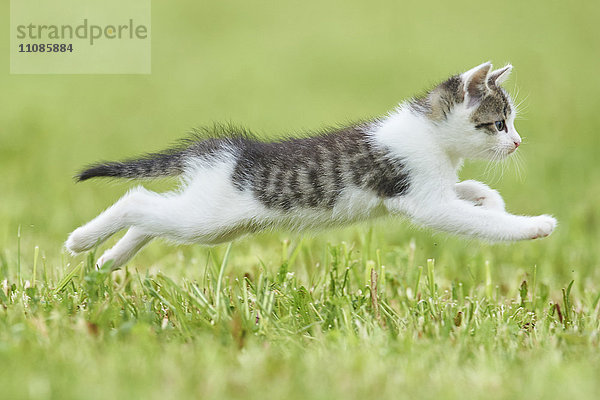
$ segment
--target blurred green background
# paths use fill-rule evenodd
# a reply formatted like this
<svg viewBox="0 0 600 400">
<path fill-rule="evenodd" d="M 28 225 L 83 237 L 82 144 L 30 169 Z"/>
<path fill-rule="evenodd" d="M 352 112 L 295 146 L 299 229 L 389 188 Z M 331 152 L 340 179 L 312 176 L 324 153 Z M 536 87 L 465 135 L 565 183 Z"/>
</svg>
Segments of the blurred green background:
<svg viewBox="0 0 600 400">
<path fill-rule="evenodd" d="M 88 182 L 76 185 L 71 178 L 80 167 L 92 161 L 117 159 L 164 148 L 194 127 L 217 122 L 241 123 L 262 136 L 281 135 L 384 114 L 402 100 L 421 92 L 447 77 L 490 59 L 497 67 L 509 61 L 516 67 L 506 87 L 524 101 L 525 113 L 516 125 L 525 143 L 519 151 L 524 162 L 520 177 L 512 162 L 485 175 L 486 163 L 469 164 L 461 176 L 488 181 L 500 190 L 512 212 L 529 214 L 552 213 L 561 223 L 553 237 L 540 242 L 486 248 L 507 263 L 544 264 L 561 275 L 576 269 L 587 276 L 596 276 L 600 185 L 598 159 L 600 41 L 596 22 L 600 16 L 598 2 L 438 2 L 254 2 L 232 1 L 191 3 L 153 2 L 152 16 L 152 75 L 8 75 L 8 36 L 2 39 L 5 73 L 1 75 L 0 114 L 0 246 L 9 259 L 15 255 L 18 225 L 21 229 L 23 249 L 39 245 L 51 263 L 65 263 L 60 248 L 68 233 L 117 199 L 132 183 Z M 453 247 L 452 254 L 467 253 L 479 244 L 416 231 L 400 221 L 375 224 L 381 245 L 403 243 L 415 234 L 427 255 L 440 257 L 444 248 Z M 278 233 L 243 240 L 239 246 L 267 247 L 287 234 Z M 146 266 L 168 251 L 157 242 L 133 263 Z M 318 242 L 332 238 L 351 240 L 365 226 L 340 233 L 330 231 L 317 234 Z M 9 11 L 6 3 L 1 6 L 6 20 Z"/>
</svg>

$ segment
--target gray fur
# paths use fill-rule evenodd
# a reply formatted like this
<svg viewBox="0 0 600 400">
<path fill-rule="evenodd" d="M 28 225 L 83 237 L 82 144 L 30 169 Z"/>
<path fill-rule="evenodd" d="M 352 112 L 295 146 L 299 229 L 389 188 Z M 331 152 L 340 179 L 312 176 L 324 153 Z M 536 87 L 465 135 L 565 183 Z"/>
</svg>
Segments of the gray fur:
<svg viewBox="0 0 600 400">
<path fill-rule="evenodd" d="M 438 85 L 432 90 L 425 95 L 414 99 L 410 103 L 412 108 L 416 111 L 435 121 L 440 121 L 445 119 L 455 105 L 464 102 L 464 92 L 462 89 L 462 81 L 459 75 L 455 75 Z"/>
<path fill-rule="evenodd" d="M 488 133 L 493 134 L 498 133 L 493 124 L 495 121 L 508 120 L 509 116 L 513 112 L 511 104 L 505 91 L 501 88 L 495 85 L 490 85 L 488 90 L 482 95 L 480 104 L 472 114 L 471 119 L 474 125 L 486 130 Z"/>
<path fill-rule="evenodd" d="M 75 177 L 78 181 L 82 181 L 96 177 L 128 178 L 132 179 L 147 178 L 155 178 L 167 176 L 174 176 L 182 174 L 185 170 L 186 160 L 196 157 L 205 158 L 216 154 L 234 138 L 217 138 L 211 137 L 199 139 L 200 135 L 197 132 L 192 138 L 181 141 L 180 145 L 164 151 L 155 153 L 149 153 L 138 158 L 115 162 L 103 162 L 91 165 L 79 173 Z"/>
<path fill-rule="evenodd" d="M 405 170 L 401 160 L 391 158 L 385 150 L 375 148 L 371 145 L 365 132 L 367 126 L 357 125 L 336 130 L 318 136 L 267 143 L 246 140 L 243 144 L 232 177 L 235 186 L 240 190 L 251 190 L 260 201 L 268 207 L 286 210 L 296 207 L 327 208 L 333 207 L 344 189 L 351 185 L 376 193 L 379 197 L 386 198 L 404 194 L 409 189 L 409 177 Z"/>
<path fill-rule="evenodd" d="M 351 185 L 373 192 L 383 198 L 403 195 L 409 189 L 409 177 L 401 160 L 393 158 L 385 149 L 376 148 L 370 143 L 368 135 L 369 124 L 360 124 L 338 129 L 334 129 L 314 136 L 270 142 L 260 141 L 244 130 L 228 126 L 216 126 L 212 129 L 206 129 L 183 145 L 163 152 L 149 154 L 137 159 L 96 164 L 77 175 L 79 182 L 94 177 L 148 178 L 183 174 L 190 160 L 198 158 L 208 159 L 229 153 L 236 158 L 234 170 L 231 177 L 233 185 L 240 191 L 250 190 L 256 198 L 267 207 L 286 210 L 296 207 L 317 208 L 332 208 L 345 188 Z"/>
<path fill-rule="evenodd" d="M 507 120 L 513 111 L 509 98 L 504 89 L 494 83 L 494 77 L 489 78 L 486 85 L 485 75 L 481 75 L 477 81 L 468 88 L 470 96 L 477 106 L 470 117 L 474 125 L 483 129 L 488 133 L 498 133 L 493 125 L 495 121 Z M 423 96 L 414 99 L 409 103 L 414 111 L 426 116 L 434 121 L 444 121 L 454 106 L 463 102 L 465 97 L 465 93 L 460 76 L 456 75 L 443 82 Z"/>
</svg>

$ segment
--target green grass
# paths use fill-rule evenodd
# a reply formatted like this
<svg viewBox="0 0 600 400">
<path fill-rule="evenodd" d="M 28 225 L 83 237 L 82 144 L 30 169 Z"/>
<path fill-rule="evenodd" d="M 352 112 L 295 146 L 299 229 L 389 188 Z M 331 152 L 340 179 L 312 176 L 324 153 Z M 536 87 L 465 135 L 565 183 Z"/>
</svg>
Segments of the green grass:
<svg viewBox="0 0 600 400">
<path fill-rule="evenodd" d="M 210 4 L 153 3 L 153 73 L 148 76 L 8 76 L 8 32 L 0 42 L 5 68 L 0 84 L 0 398 L 317 398 L 561 398 L 594 399 L 600 391 L 599 323 L 600 273 L 600 169 L 597 158 L 600 97 L 600 43 L 597 32 L 600 6 L 593 2 L 558 4 L 529 2 L 425 4 L 387 1 L 274 3 L 234 1 Z M 527 113 L 516 125 L 523 138 L 521 176 L 512 163 L 486 174 L 486 163 L 468 163 L 461 176 L 486 181 L 501 191 L 511 212 L 527 214 L 551 213 L 559 219 L 559 229 L 548 239 L 505 245 L 487 245 L 412 228 L 398 219 L 302 236 L 279 232 L 262 234 L 211 249 L 198 246 L 175 247 L 153 242 L 121 272 L 93 271 L 91 256 L 69 257 L 61 247 L 68 233 L 117 199 L 132 183 L 72 183 L 75 169 L 97 159 L 115 159 L 164 148 L 193 127 L 215 121 L 241 123 L 267 137 L 382 114 L 403 99 L 448 76 L 488 60 L 516 65 L 507 89 L 526 99 Z M 148 185 L 156 190 L 171 187 L 171 182 Z M 7 20 L 8 3 L 0 8 Z"/>
<path fill-rule="evenodd" d="M 488 277 L 481 282 L 449 281 L 440 277 L 432 259 L 423 267 L 414 265 L 416 246 L 410 244 L 396 251 L 406 253 L 404 262 L 387 266 L 380 263 L 379 253 L 365 265 L 358 251 L 345 244 L 327 246 L 319 263 L 300 262 L 310 246 L 291 247 L 284 241 L 276 268 L 255 267 L 243 273 L 224 273 L 237 250 L 212 251 L 202 270 L 185 279 L 160 272 L 149 273 L 127 270 L 113 274 L 93 269 L 92 258 L 68 268 L 60 279 L 39 279 L 5 284 L 0 299 L 5 308 L 0 321 L 1 386 L 11 399 L 21 396 L 67 398 L 184 398 L 198 396 L 209 398 L 372 398 L 405 396 L 411 398 L 481 398 L 543 398 L 568 395 L 594 394 L 597 389 L 598 297 L 591 291 L 582 293 L 570 285 L 561 290 L 542 283 L 535 266 L 526 271 L 522 282 L 493 282 L 490 267 L 480 266 Z"/>
</svg>

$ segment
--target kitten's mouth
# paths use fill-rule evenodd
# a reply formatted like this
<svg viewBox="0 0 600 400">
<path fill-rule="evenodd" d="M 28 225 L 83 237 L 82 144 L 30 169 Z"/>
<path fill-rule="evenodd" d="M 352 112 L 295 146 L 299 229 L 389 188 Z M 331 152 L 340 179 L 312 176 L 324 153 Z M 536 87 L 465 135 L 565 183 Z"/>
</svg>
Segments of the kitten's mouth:
<svg viewBox="0 0 600 400">
<path fill-rule="evenodd" d="M 509 148 L 508 153 L 509 154 L 511 154 L 515 152 L 518 148 L 521 143 L 521 142 L 519 139 L 518 141 L 514 141 L 513 144 L 514 147 Z"/>
<path fill-rule="evenodd" d="M 503 149 L 499 151 L 496 151 L 496 152 L 494 156 L 498 160 L 502 160 L 507 158 L 513 154 L 516 149 L 512 148 L 508 149 Z"/>
</svg>

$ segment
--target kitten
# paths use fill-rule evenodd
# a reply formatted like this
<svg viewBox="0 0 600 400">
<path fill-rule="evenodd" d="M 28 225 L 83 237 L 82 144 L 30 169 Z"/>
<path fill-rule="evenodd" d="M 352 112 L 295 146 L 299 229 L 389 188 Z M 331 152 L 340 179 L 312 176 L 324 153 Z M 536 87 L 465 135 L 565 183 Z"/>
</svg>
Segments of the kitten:
<svg viewBox="0 0 600 400">
<path fill-rule="evenodd" d="M 140 187 L 133 189 L 96 218 L 72 232 L 65 245 L 73 254 L 90 250 L 121 230 L 129 228 L 123 238 L 99 258 L 98 267 L 111 260 L 113 270 L 122 266 L 153 238 L 161 237 L 177 243 L 196 243 L 212 245 L 232 240 L 245 234 L 276 228 L 299 230 L 343 225 L 386 215 L 404 215 L 419 225 L 490 241 L 509 241 L 531 239 L 548 236 L 558 224 L 553 217 L 546 215 L 531 217 L 508 214 L 500 194 L 482 183 L 470 180 L 458 182 L 457 174 L 464 158 L 496 159 L 508 157 L 522 142 L 514 126 L 515 108 L 507 92 L 499 86 L 511 74 L 511 64 L 494 71 L 490 63 L 484 63 L 464 73 L 451 77 L 422 97 L 400 104 L 393 112 L 376 120 L 326 132 L 313 137 L 295 138 L 267 143 L 254 138 L 244 131 L 221 127 L 208 138 L 189 140 L 181 147 L 125 161 L 96 164 L 81 172 L 77 177 L 80 182 L 95 177 L 148 178 L 181 175 L 181 190 L 165 193 L 155 193 Z"/>
</svg>

